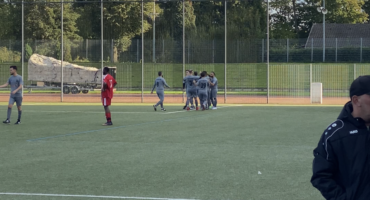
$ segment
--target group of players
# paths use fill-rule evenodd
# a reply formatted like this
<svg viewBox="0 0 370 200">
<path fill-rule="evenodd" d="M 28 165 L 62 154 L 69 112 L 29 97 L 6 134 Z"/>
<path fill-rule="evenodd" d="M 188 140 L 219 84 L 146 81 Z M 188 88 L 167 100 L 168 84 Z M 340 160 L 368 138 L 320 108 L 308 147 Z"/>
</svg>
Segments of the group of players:
<svg viewBox="0 0 370 200">
<path fill-rule="evenodd" d="M 207 110 L 211 108 L 214 110 L 217 109 L 217 103 L 218 81 L 213 71 L 209 74 L 205 71 L 201 72 L 199 77 L 197 72 L 193 72 L 193 70 L 186 70 L 186 75 L 183 80 L 183 92 L 186 92 L 187 99 L 186 104 L 182 109 L 191 110 L 199 110 L 198 103 L 198 97 L 199 99 L 202 110 Z M 157 111 L 157 108 L 160 104 L 162 112 L 167 110 L 163 107 L 164 97 L 164 88 L 169 87 L 166 82 L 161 71 L 159 71 L 158 76 L 155 81 L 151 93 L 152 95 L 155 88 L 159 100 L 157 104 L 153 105 L 154 110 Z M 213 107 L 210 107 L 212 103 Z M 195 106 L 193 105 L 195 101 Z"/>
<path fill-rule="evenodd" d="M 199 110 L 198 103 L 198 99 L 199 97 L 201 109 L 204 110 L 211 108 L 211 104 L 213 104 L 212 109 L 217 109 L 217 100 L 218 82 L 214 72 L 208 73 L 204 71 L 198 76 L 197 72 L 193 72 L 193 70 L 186 70 L 186 75 L 183 80 L 183 91 L 186 92 L 187 99 L 186 104 L 183 109 L 190 110 Z M 10 122 L 11 109 L 16 102 L 18 109 L 18 121 L 14 124 L 20 124 L 22 109 L 21 107 L 23 98 L 22 92 L 23 86 L 23 78 L 17 74 L 17 66 L 10 66 L 10 72 L 11 76 L 5 85 L 0 85 L 0 88 L 4 87 L 11 86 L 11 92 L 8 106 L 7 119 L 2 123 L 9 124 Z M 104 66 L 103 73 L 103 82 L 101 92 L 102 103 L 104 107 L 107 122 L 102 125 L 113 125 L 111 117 L 111 113 L 109 107 L 111 105 L 111 101 L 113 97 L 113 90 L 117 83 L 115 79 L 109 74 L 109 68 Z M 160 100 L 156 105 L 153 105 L 155 112 L 160 104 L 162 111 L 166 111 L 163 106 L 164 96 L 164 87 L 169 87 L 166 82 L 161 71 L 159 71 L 152 90 L 152 95 L 154 90 L 156 87 L 156 93 Z"/>
</svg>

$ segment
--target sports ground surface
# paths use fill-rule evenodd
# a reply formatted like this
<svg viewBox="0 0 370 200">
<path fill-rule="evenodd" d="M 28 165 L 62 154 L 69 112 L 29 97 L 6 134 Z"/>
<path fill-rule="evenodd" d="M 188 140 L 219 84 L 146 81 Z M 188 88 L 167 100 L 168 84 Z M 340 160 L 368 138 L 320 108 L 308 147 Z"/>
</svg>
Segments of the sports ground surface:
<svg viewBox="0 0 370 200">
<path fill-rule="evenodd" d="M 1 124 L 0 145 L 0 200 L 44 200 L 115 199 L 132 199 L 163 200 L 167 199 L 236 200 L 293 200 L 303 199 L 310 200 L 323 199 L 317 190 L 312 187 L 310 183 L 312 161 L 313 157 L 312 152 L 326 126 L 336 119 L 342 107 L 336 106 L 248 106 L 220 105 L 219 110 L 201 111 L 183 111 L 180 105 L 166 107 L 167 112 L 154 112 L 151 105 L 117 104 L 111 107 L 114 126 L 110 127 L 100 126 L 105 120 L 102 106 L 98 104 L 27 104 L 23 106 L 22 125 L 13 125 L 18 114 L 13 110 L 12 125 Z M 0 108 L 0 115 L 6 117 L 6 103 L 1 103 Z"/>
</svg>

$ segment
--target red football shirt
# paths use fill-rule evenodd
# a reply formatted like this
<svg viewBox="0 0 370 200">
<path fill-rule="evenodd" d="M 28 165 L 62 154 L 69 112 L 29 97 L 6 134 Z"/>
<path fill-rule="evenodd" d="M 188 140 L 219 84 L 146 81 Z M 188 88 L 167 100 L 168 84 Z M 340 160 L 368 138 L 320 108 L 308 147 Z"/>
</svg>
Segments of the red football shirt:
<svg viewBox="0 0 370 200">
<path fill-rule="evenodd" d="M 107 88 L 105 88 L 105 89 L 102 93 L 102 97 L 105 98 L 111 98 L 112 100 L 113 96 L 113 88 L 116 83 L 117 83 L 115 79 L 109 74 L 105 75 L 105 76 L 103 80 L 103 82 L 107 84 Z"/>
</svg>

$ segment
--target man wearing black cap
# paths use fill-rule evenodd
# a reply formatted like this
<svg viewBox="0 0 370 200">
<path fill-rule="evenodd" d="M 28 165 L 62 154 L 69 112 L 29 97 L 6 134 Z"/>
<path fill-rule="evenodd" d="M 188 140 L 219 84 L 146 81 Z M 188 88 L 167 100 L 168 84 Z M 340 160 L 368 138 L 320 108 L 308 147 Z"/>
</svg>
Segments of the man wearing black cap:
<svg viewBox="0 0 370 200">
<path fill-rule="evenodd" d="M 337 120 L 331 124 L 324 132 L 320 140 L 317 148 L 313 151 L 314 155 L 313 166 L 313 175 L 311 179 L 312 185 L 318 189 L 327 200 L 364 200 L 370 199 L 370 132 L 369 128 L 370 124 L 370 76 L 361 76 L 352 82 L 350 89 L 350 96 L 351 100 L 345 105 Z"/>
</svg>

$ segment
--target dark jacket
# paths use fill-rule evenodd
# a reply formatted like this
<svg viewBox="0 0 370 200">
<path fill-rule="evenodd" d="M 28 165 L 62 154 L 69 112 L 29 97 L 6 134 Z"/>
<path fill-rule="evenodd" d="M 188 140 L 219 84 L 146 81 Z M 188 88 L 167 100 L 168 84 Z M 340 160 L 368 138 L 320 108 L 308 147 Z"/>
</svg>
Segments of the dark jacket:
<svg viewBox="0 0 370 200">
<path fill-rule="evenodd" d="M 370 132 L 364 121 L 360 118 L 354 118 L 352 115 L 353 107 L 350 101 L 344 107 L 337 120 L 331 124 L 324 132 L 317 147 L 314 151 L 313 174 L 311 181 L 312 185 L 318 189 L 327 200 L 370 200 Z"/>
</svg>

